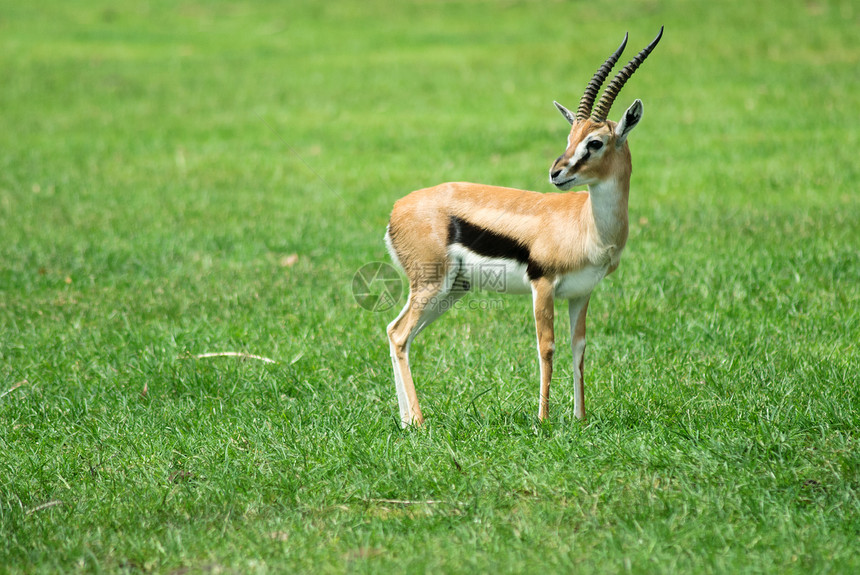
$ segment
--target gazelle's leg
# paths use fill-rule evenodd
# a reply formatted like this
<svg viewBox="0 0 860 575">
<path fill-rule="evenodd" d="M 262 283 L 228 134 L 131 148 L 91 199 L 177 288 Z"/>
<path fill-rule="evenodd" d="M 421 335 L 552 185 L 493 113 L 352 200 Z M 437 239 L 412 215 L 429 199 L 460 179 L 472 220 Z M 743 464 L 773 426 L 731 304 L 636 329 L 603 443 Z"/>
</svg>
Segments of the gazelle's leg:
<svg viewBox="0 0 860 575">
<path fill-rule="evenodd" d="M 537 336 L 537 344 L 540 366 L 540 387 L 539 420 L 545 420 L 548 416 L 549 395 L 552 371 L 554 348 L 554 309 L 553 305 L 554 287 L 551 281 L 546 278 L 540 278 L 531 282 L 533 297 L 533 305 Z"/>
<path fill-rule="evenodd" d="M 398 316 L 387 327 L 390 351 L 390 355 L 392 362 L 400 415 L 402 425 L 405 426 L 411 423 L 413 404 L 418 410 L 420 420 L 420 409 L 417 405 L 417 400 L 411 380 L 411 375 L 408 362 L 408 349 L 401 349 L 394 341 L 395 327 L 402 323 L 411 309 L 412 301 L 410 297 Z M 412 389 L 411 396 L 407 393 L 407 388 L 404 382 L 404 371 Z"/>
<path fill-rule="evenodd" d="M 573 355 L 574 377 L 574 413 L 576 418 L 585 420 L 584 395 L 584 377 L 583 373 L 584 361 L 586 322 L 587 309 L 590 295 L 581 298 L 569 300 L 569 310 L 571 337 L 571 343 Z"/>
<path fill-rule="evenodd" d="M 412 341 L 418 336 L 421 331 L 447 311 L 453 308 L 458 300 L 462 298 L 467 292 L 455 290 L 451 290 L 444 294 L 440 291 L 431 304 L 424 308 L 421 315 L 418 323 L 412 331 L 407 343 L 407 358 Z"/>
<path fill-rule="evenodd" d="M 410 425 L 421 425 L 423 421 L 409 365 L 409 349 L 413 340 L 424 328 L 454 305 L 454 304 L 465 292 L 451 291 L 453 279 L 444 278 L 441 283 L 429 284 L 411 290 L 407 304 L 395 320 L 389 325 L 387 330 L 398 398 L 401 423 L 404 427 Z"/>
</svg>

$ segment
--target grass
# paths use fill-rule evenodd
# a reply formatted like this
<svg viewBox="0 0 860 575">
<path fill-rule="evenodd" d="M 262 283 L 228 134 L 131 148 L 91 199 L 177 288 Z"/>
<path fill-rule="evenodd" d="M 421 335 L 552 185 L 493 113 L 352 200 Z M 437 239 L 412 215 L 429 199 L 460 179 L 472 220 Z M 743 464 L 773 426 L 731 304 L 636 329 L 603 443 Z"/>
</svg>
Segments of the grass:
<svg viewBox="0 0 860 575">
<path fill-rule="evenodd" d="M 676 0 L 662 3 L 392 3 L 0 2 L 0 573 L 218 573 L 351 572 L 851 573 L 860 569 L 860 381 L 860 237 L 857 6 L 850 1 L 713 3 Z M 568 339 L 561 339 L 549 424 L 537 424 L 537 368 L 528 298 L 507 297 L 493 311 L 455 310 L 427 331 L 413 349 L 413 368 L 428 426 L 401 431 L 383 329 L 394 314 L 364 312 L 350 296 L 351 277 L 362 264 L 386 259 L 382 236 L 392 202 L 413 189 L 449 180 L 468 180 L 548 191 L 547 168 L 564 146 L 567 125 L 551 106 L 553 98 L 574 107 L 592 71 L 630 29 L 632 51 L 644 46 L 664 23 L 666 38 L 620 96 L 614 118 L 637 96 L 645 102 L 645 119 L 630 139 L 634 161 L 630 239 L 619 271 L 598 287 L 590 306 L 586 377 L 587 424 L 574 421 Z M 279 363 L 193 356 L 222 350 L 259 354 Z M 472 307 L 496 302 L 495 296 L 475 295 Z"/>
</svg>

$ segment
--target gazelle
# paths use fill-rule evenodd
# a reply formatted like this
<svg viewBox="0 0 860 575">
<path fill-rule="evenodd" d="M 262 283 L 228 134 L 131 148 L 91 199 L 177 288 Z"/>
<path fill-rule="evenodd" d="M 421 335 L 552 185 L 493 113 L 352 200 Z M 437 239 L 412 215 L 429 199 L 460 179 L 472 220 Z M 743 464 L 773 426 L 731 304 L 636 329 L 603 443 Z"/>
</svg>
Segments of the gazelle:
<svg viewBox="0 0 860 575">
<path fill-rule="evenodd" d="M 588 84 L 575 114 L 555 101 L 556 107 L 572 126 L 565 151 L 550 167 L 550 181 L 559 191 L 586 184 L 588 191 L 548 194 L 470 183 L 447 183 L 413 192 L 395 203 L 384 240 L 393 259 L 407 274 L 410 291 L 406 305 L 387 329 L 402 426 L 424 423 L 409 365 L 409 347 L 417 335 L 472 288 L 532 295 L 540 370 L 539 419 L 547 419 L 554 350 L 554 299 L 568 299 L 574 367 L 574 416 L 585 418 L 583 368 L 587 306 L 594 287 L 616 269 L 628 235 L 628 197 L 632 166 L 627 137 L 643 116 L 643 105 L 637 98 L 617 123 L 606 120 L 611 107 L 623 85 L 657 45 L 663 33 L 662 27 L 656 38 L 618 72 L 594 107 L 600 88 L 627 44 L 627 34 L 619 48 L 603 63 Z"/>
</svg>

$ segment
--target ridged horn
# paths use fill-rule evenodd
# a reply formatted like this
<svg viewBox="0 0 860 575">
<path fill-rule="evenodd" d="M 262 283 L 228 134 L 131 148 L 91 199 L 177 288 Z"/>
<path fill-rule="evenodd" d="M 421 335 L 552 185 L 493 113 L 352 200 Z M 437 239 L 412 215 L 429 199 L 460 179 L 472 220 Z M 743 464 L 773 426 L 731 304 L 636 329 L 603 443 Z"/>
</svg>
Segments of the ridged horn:
<svg viewBox="0 0 860 575">
<path fill-rule="evenodd" d="M 625 32 L 625 38 L 619 47 L 599 68 L 587 86 L 579 104 L 576 114 L 577 120 L 582 120 L 588 117 L 592 110 L 593 104 L 603 83 L 625 48 L 628 40 L 628 34 Z"/>
<path fill-rule="evenodd" d="M 653 50 L 661 39 L 663 32 L 663 26 L 654 40 L 620 70 L 607 87 L 597 104 L 591 116 L 592 120 L 599 122 L 605 121 L 607 118 L 612 105 L 616 97 L 624 85 L 636 70 Z"/>
</svg>

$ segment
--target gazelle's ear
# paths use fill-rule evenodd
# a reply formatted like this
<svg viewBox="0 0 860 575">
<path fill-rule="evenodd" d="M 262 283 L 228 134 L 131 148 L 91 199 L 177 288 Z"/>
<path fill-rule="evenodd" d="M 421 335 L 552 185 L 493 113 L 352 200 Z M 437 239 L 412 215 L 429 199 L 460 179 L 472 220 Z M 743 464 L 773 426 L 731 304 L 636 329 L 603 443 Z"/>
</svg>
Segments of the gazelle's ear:
<svg viewBox="0 0 860 575">
<path fill-rule="evenodd" d="M 572 126 L 576 121 L 575 116 L 572 112 L 559 103 L 554 100 L 554 103 L 557 108 Z"/>
<path fill-rule="evenodd" d="M 632 105 L 628 108 L 621 119 L 618 123 L 615 129 L 616 139 L 616 146 L 620 147 L 625 142 L 628 135 L 639 122 L 643 115 L 643 106 L 641 100 L 636 99 Z"/>
</svg>

